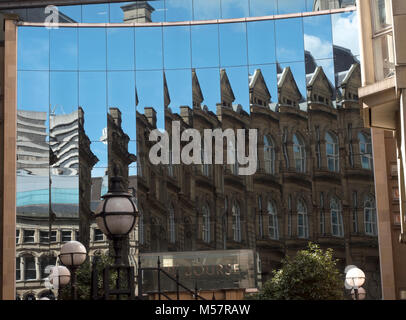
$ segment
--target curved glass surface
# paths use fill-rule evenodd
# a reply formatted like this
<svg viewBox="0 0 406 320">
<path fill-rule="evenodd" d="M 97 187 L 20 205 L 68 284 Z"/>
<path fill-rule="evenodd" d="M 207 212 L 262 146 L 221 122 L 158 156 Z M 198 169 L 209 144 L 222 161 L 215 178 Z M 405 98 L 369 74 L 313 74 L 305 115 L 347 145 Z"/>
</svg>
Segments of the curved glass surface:
<svg viewBox="0 0 406 320">
<path fill-rule="evenodd" d="M 326 173 L 328 165 L 324 137 L 326 131 L 338 132 L 339 147 L 357 150 L 356 141 L 337 128 L 352 121 L 353 136 L 363 129 L 359 115 L 351 111 L 357 108 L 356 89 L 360 79 L 357 42 L 354 38 L 355 12 L 327 15 L 215 23 L 178 25 L 152 24 L 118 26 L 92 25 L 53 28 L 20 26 L 18 30 L 18 92 L 17 227 L 21 235 L 27 230 L 27 241 L 21 236 L 17 244 L 17 257 L 39 243 L 40 251 L 55 257 L 62 244 L 69 239 L 80 240 L 89 250 L 91 256 L 109 249 L 91 216 L 108 190 L 109 180 L 116 170 L 123 178 L 122 187 L 135 196 L 143 214 L 142 225 L 129 235 L 128 258 L 134 260 L 136 247 L 142 253 L 203 250 L 243 249 L 287 243 L 301 237 L 317 241 L 319 234 L 311 193 L 328 188 L 336 190 L 339 179 Z M 199 1 L 169 0 L 144 2 L 143 10 L 132 2 L 61 8 L 65 20 L 84 22 L 136 22 L 144 12 L 144 18 L 153 22 L 238 18 L 259 15 L 287 14 L 309 10 L 324 1 L 276 1 L 246 0 L 234 5 L 228 0 Z M 224 163 L 218 163 L 205 144 L 216 136 L 204 136 L 207 129 L 234 132 L 220 150 Z M 278 215 L 278 223 L 263 218 L 260 207 L 247 196 L 250 192 L 272 203 Z M 237 134 L 254 130 L 257 138 L 254 161 L 247 161 L 252 144 L 247 134 L 241 151 Z M 302 169 L 296 171 L 295 134 L 300 137 Z M 264 139 L 272 136 L 272 169 L 266 159 Z M 298 198 L 306 205 L 306 225 L 298 220 Z M 23 297 L 26 286 L 22 268 L 16 289 Z M 39 273 L 33 280 L 32 269 L 28 277 L 41 289 L 44 284 Z M 355 188 L 370 190 L 371 179 L 358 182 Z M 151 151 L 158 140 L 162 149 L 151 159 Z M 235 203 L 239 204 L 238 225 L 232 208 Z M 354 168 L 362 169 L 360 157 L 354 157 Z M 241 170 L 254 165 L 253 173 L 242 175 Z M 350 165 L 340 157 L 340 171 Z M 263 267 L 269 272 L 278 262 L 273 262 Z M 206 206 L 210 215 L 203 217 L 201 209 Z M 173 217 L 169 218 L 169 203 Z M 318 156 L 318 165 L 312 165 Z M 289 222 L 283 219 L 289 213 Z M 344 235 L 353 231 L 344 229 Z M 244 276 L 234 273 L 236 279 Z M 31 217 L 38 218 L 34 225 Z"/>
</svg>

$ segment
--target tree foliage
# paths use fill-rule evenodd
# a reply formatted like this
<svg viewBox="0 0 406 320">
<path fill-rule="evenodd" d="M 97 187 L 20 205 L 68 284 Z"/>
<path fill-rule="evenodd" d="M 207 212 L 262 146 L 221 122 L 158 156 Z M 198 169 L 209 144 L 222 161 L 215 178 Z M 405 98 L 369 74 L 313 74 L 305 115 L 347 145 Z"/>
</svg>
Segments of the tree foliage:
<svg viewBox="0 0 406 320">
<path fill-rule="evenodd" d="M 91 286 L 92 264 L 88 258 L 77 270 L 76 273 L 77 277 L 76 284 L 78 300 L 91 300 Z M 103 278 L 102 273 L 104 268 L 113 265 L 113 258 L 106 254 L 102 254 L 97 256 L 98 259 L 96 265 L 97 274 L 98 288 L 102 288 Z M 69 284 L 61 289 L 60 295 L 60 300 L 71 300 L 71 284 Z M 114 285 L 117 277 L 116 273 L 110 273 L 110 286 Z M 99 295 L 103 294 L 100 289 Z"/>
<path fill-rule="evenodd" d="M 294 258 L 286 257 L 282 262 L 282 268 L 278 270 L 273 270 L 273 278 L 266 282 L 263 287 L 257 298 L 262 299 L 289 300 L 334 300 L 343 299 L 343 281 L 336 266 L 337 260 L 333 259 L 333 249 L 328 249 L 324 252 L 317 244 L 309 243 L 308 248 L 304 250 L 299 251 Z"/>
</svg>

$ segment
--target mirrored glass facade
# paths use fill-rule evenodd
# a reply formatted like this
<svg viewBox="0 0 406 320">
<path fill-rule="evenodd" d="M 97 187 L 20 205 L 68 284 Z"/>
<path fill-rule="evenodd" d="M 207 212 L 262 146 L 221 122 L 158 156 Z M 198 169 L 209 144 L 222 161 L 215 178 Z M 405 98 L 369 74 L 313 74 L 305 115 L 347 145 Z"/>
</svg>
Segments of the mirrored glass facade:
<svg viewBox="0 0 406 320">
<path fill-rule="evenodd" d="M 101 233 L 91 215 L 107 191 L 114 167 L 124 179 L 123 187 L 133 194 L 140 213 L 140 223 L 129 236 L 125 253 L 131 265 L 136 265 L 138 253 L 147 254 L 190 251 L 248 249 L 249 280 L 237 279 L 239 289 L 259 285 L 253 270 L 265 281 L 280 264 L 282 258 L 313 241 L 334 249 L 342 272 L 348 256 L 363 263 L 369 280 L 367 293 L 374 300 L 380 296 L 377 236 L 366 233 L 364 199 L 374 199 L 372 165 L 366 168 L 362 162 L 366 152 L 360 149 L 359 132 L 370 142 L 370 131 L 364 128 L 359 112 L 357 90 L 360 85 L 360 74 L 356 11 L 317 15 L 273 18 L 269 17 L 247 22 L 241 20 L 181 25 L 146 23 L 240 18 L 342 8 L 354 4 L 350 1 L 339 1 L 331 8 L 333 1 L 279 1 L 241 0 L 237 4 L 227 0 L 199 1 L 168 0 L 60 7 L 61 17 L 70 22 L 139 23 L 143 25 L 101 26 L 92 25 L 50 28 L 21 25 L 18 30 L 18 113 L 17 229 L 20 235 L 17 244 L 17 257 L 21 260 L 34 258 L 38 262 L 44 255 L 52 264 L 62 244 L 69 239 L 79 240 L 88 248 L 91 257 L 108 251 L 109 245 Z M 235 140 L 226 138 L 221 149 L 224 161 L 219 164 L 205 146 L 215 147 L 214 139 L 204 139 L 207 129 L 232 132 L 238 141 L 238 133 L 256 129 L 255 163 L 240 161 Z M 42 272 L 20 268 L 16 291 L 22 298 L 34 290 L 37 296 L 44 289 Z M 333 232 L 338 223 L 325 204 L 336 198 L 343 212 L 340 233 Z M 156 145 L 150 134 L 160 135 L 169 152 L 159 152 L 161 163 L 155 163 L 150 154 Z M 248 156 L 253 142 L 247 136 L 243 156 Z M 200 149 L 187 148 L 191 140 L 199 141 Z M 243 175 L 241 170 L 250 166 L 255 168 L 252 174 Z M 209 280 L 203 289 L 212 290 L 219 289 L 218 284 L 211 286 Z M 345 217 L 355 214 L 357 228 Z M 35 289 L 27 289 L 28 281 L 36 281 Z M 355 189 L 359 198 L 354 202 L 352 196 Z M 332 150 L 330 141 L 336 141 Z"/>
</svg>

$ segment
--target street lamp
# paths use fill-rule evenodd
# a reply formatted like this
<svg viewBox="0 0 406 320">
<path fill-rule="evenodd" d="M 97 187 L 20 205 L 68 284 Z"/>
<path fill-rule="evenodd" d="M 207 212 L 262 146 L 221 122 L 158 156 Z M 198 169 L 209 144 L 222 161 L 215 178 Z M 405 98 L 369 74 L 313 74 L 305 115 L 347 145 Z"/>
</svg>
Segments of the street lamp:
<svg viewBox="0 0 406 320">
<path fill-rule="evenodd" d="M 363 290 L 363 294 L 365 294 L 365 289 L 361 288 L 365 281 L 365 276 L 364 272 L 360 269 L 356 267 L 353 267 L 348 270 L 346 274 L 346 278 L 345 281 L 348 287 L 352 289 L 354 294 L 355 300 L 360 300 L 359 291 L 361 289 Z"/>
<path fill-rule="evenodd" d="M 70 241 L 62 245 L 60 253 L 59 258 L 62 264 L 69 268 L 71 272 L 72 276 L 71 287 L 71 297 L 73 300 L 77 300 L 76 279 L 76 271 L 79 266 L 83 264 L 86 259 L 87 254 L 86 249 L 84 245 L 77 241 Z"/>
<path fill-rule="evenodd" d="M 115 265 L 122 265 L 121 253 L 122 247 L 122 241 L 130 232 L 136 223 L 136 219 L 138 215 L 138 211 L 136 206 L 132 199 L 132 195 L 122 190 L 121 185 L 122 178 L 118 176 L 111 177 L 111 188 L 109 188 L 109 192 L 102 197 L 103 199 L 95 213 L 96 222 L 98 226 L 107 237 L 108 239 L 113 241 L 113 245 L 115 253 Z"/>
<path fill-rule="evenodd" d="M 54 267 L 53 267 L 49 277 L 49 281 L 52 285 L 58 289 L 58 301 L 60 298 L 60 288 L 63 286 L 67 285 L 69 282 L 71 277 L 70 272 L 65 266 L 56 266 Z"/>
<path fill-rule="evenodd" d="M 136 205 L 132 199 L 133 195 L 122 189 L 122 177 L 118 176 L 117 167 L 114 167 L 114 176 L 110 180 L 108 193 L 102 196 L 103 200 L 100 204 L 95 213 L 95 219 L 98 226 L 108 239 L 113 241 L 113 246 L 115 254 L 114 267 L 106 267 L 103 271 L 104 295 L 104 299 L 108 299 L 110 295 L 116 295 L 117 299 L 122 295 L 127 295 L 130 299 L 134 297 L 135 292 L 134 287 L 134 269 L 129 265 L 126 258 L 123 264 L 122 257 L 122 245 L 123 241 L 135 226 L 138 215 L 138 211 Z M 109 282 L 109 275 L 111 268 L 117 272 L 117 276 L 115 289 L 110 289 Z M 121 277 L 120 274 L 122 270 L 126 273 L 128 287 L 124 289 L 121 288 L 120 281 Z M 93 290 L 97 290 L 96 286 Z"/>
<path fill-rule="evenodd" d="M 364 300 L 366 296 L 366 290 L 364 288 L 360 287 L 358 290 L 357 295 L 358 295 L 358 299 L 357 299 L 355 291 L 357 289 L 352 289 L 351 292 L 351 296 L 352 296 L 354 300 Z"/>
</svg>

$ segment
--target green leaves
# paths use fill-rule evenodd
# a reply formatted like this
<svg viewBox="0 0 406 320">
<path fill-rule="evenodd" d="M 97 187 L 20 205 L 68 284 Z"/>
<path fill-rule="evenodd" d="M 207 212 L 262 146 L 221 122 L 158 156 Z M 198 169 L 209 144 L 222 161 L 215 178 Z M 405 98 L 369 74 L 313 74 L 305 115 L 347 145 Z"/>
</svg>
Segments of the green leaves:
<svg viewBox="0 0 406 320">
<path fill-rule="evenodd" d="M 333 249 L 328 249 L 324 251 L 316 244 L 309 242 L 307 249 L 298 251 L 294 258 L 286 257 L 282 262 L 282 269 L 273 271 L 273 278 L 266 282 L 263 287 L 257 298 L 262 299 L 289 300 L 336 300 L 343 299 L 343 283 L 336 265 L 337 261 L 333 259 Z"/>
<path fill-rule="evenodd" d="M 77 287 L 78 300 L 91 300 L 91 281 L 92 265 L 88 258 L 78 269 L 76 272 L 77 276 L 76 289 Z M 105 267 L 113 265 L 113 258 L 107 255 L 98 255 L 99 259 L 96 265 L 97 274 L 98 276 L 98 288 L 100 288 L 99 296 L 103 293 L 101 291 L 103 280 L 102 271 Z M 70 300 L 71 298 L 70 284 L 61 290 L 61 300 Z M 111 286 L 115 283 L 117 276 L 115 273 L 111 273 L 109 281 Z"/>
</svg>

